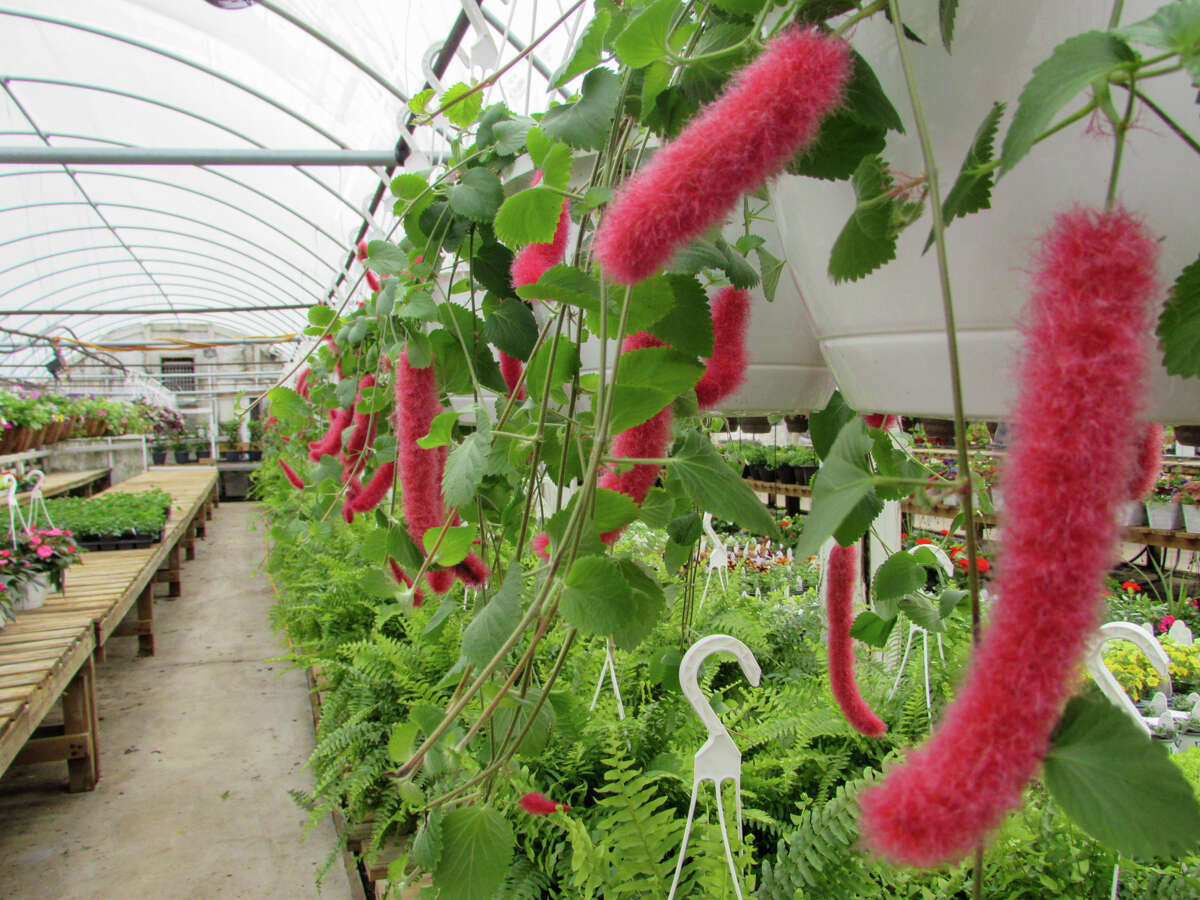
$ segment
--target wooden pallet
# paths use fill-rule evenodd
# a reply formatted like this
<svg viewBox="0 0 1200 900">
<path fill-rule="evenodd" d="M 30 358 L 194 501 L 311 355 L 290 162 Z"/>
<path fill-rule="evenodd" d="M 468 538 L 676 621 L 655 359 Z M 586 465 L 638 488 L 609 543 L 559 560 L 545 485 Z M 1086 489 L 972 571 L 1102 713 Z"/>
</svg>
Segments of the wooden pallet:
<svg viewBox="0 0 1200 900">
<path fill-rule="evenodd" d="M 30 619 L 23 616 L 0 633 L 0 774 L 10 765 L 66 760 L 70 791 L 93 790 L 100 774 L 93 660 L 94 634 L 90 619 L 82 616 Z M 39 727 L 60 697 L 63 703 L 63 725 Z"/>
<path fill-rule="evenodd" d="M 102 488 L 107 487 L 111 474 L 111 469 L 106 467 L 73 472 L 51 473 L 45 476 L 41 486 L 43 496 L 48 498 L 76 492 L 90 496 L 98 485 Z M 29 502 L 30 492 L 22 492 L 17 495 L 17 500 L 23 503 Z"/>
</svg>

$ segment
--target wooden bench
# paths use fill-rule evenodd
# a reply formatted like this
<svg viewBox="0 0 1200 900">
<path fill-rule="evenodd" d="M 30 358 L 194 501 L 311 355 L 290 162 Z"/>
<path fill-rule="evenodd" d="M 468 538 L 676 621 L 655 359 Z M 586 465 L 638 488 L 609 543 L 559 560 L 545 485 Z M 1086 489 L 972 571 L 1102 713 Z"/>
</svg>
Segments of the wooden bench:
<svg viewBox="0 0 1200 900">
<path fill-rule="evenodd" d="M 106 467 L 75 472 L 59 472 L 46 474 L 41 486 L 43 496 L 47 498 L 69 494 L 90 496 L 98 489 L 108 488 L 112 470 Z M 21 492 L 16 497 L 21 503 L 28 503 L 30 492 Z"/>
<path fill-rule="evenodd" d="M 11 765 L 65 760 L 68 767 L 69 789 L 73 792 L 93 789 L 100 775 L 93 653 L 95 646 L 94 631 L 87 616 L 29 618 L 23 613 L 0 633 L 0 774 Z M 61 697 L 63 705 L 63 724 L 42 727 L 43 720 Z"/>
</svg>

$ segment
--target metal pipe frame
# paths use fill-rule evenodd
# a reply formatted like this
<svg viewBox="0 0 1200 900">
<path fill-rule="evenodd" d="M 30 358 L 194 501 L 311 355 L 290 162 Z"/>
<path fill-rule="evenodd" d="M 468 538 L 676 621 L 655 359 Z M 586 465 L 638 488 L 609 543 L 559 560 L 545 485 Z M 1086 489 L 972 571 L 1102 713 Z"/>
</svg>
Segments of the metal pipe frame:
<svg viewBox="0 0 1200 900">
<path fill-rule="evenodd" d="M 296 286 L 299 291 L 307 293 L 320 303 L 321 298 L 289 275 L 270 264 L 240 249 L 208 238 L 183 231 L 145 226 L 117 226 L 128 231 L 147 231 L 153 233 L 163 233 L 194 240 L 203 244 L 209 244 L 259 263 L 283 279 Z M 60 234 L 84 231 L 105 230 L 102 226 L 74 226 L 66 228 L 57 229 L 26 235 L 6 241 L 0 241 L 0 248 L 26 240 L 53 236 Z M 181 247 L 169 247 L 161 245 L 137 245 L 137 246 L 181 252 L 199 253 L 199 251 L 186 250 Z M 315 283 L 319 283 L 310 275 L 289 262 L 290 266 Z M 211 254 L 204 254 L 214 259 L 219 258 Z"/>
<path fill-rule="evenodd" d="M 54 315 L 63 316 L 113 316 L 126 315 L 133 316 L 170 314 L 171 310 L 150 308 L 104 309 L 99 308 L 77 309 L 57 308 L 51 312 L 25 309 L 0 309 L 0 316 L 29 317 Z M 236 314 L 265 311 L 308 310 L 312 304 L 298 303 L 296 304 L 275 304 L 237 309 L 225 307 L 191 307 L 181 306 L 179 310 L 181 314 Z M 126 297 L 113 299 L 105 303 L 125 302 L 133 298 Z M 188 296 L 172 292 L 176 298 Z M 206 299 L 196 295 L 194 299 Z"/>
<path fill-rule="evenodd" d="M 0 164 L 119 165 L 170 165 L 197 166 L 218 165 L 359 166 L 376 167 L 395 162 L 395 150 L 319 150 L 147 148 L 92 148 L 47 146 L 43 148 L 0 147 Z"/>
<path fill-rule="evenodd" d="M 110 231 L 115 239 L 124 245 L 124 241 L 97 206 L 91 197 L 70 169 L 64 165 L 62 169 L 97 217 Z M 45 145 L 49 147 L 49 140 L 39 127 L 31 114 L 19 100 L 6 82 L 0 80 L 0 87 Z M 130 256 L 154 283 L 153 276 L 131 249 L 125 246 L 126 250 Z M 170 299 L 162 289 L 156 284 L 167 305 L 171 305 Z"/>
</svg>

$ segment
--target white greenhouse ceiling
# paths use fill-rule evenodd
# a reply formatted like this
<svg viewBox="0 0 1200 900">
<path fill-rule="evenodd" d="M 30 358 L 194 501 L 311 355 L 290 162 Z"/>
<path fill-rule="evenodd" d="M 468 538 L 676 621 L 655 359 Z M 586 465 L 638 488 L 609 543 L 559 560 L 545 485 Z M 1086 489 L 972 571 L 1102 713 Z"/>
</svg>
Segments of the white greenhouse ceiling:
<svg viewBox="0 0 1200 900">
<path fill-rule="evenodd" d="M 46 363 L 49 337 L 90 342 L 132 323 L 209 323 L 257 338 L 288 335 L 304 327 L 306 307 L 330 297 L 337 305 L 360 288 L 362 268 L 350 261 L 355 241 L 388 236 L 396 224 L 386 184 L 398 153 L 408 169 L 427 168 L 444 146 L 429 126 L 408 134 L 408 98 L 428 87 L 483 80 L 516 59 L 532 41 L 537 45 L 486 89 L 485 103 L 501 101 L 523 113 L 548 105 L 547 76 L 569 49 L 589 7 L 573 0 L 435 0 L 104 0 L 0 0 L 0 329 L 0 376 L 26 375 Z M 333 155 L 346 165 L 288 165 L 298 158 L 328 162 Z M 206 164 L 159 164 L 169 155 Z"/>
</svg>

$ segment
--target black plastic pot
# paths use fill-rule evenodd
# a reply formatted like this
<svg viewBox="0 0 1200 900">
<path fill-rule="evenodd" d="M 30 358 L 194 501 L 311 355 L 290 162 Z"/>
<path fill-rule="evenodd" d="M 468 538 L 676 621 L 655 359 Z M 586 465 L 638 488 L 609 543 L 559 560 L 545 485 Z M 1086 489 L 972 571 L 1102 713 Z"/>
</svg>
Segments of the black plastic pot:
<svg viewBox="0 0 1200 900">
<path fill-rule="evenodd" d="M 778 480 L 785 484 L 797 484 L 796 466 L 789 465 L 780 466 L 778 470 Z"/>
<path fill-rule="evenodd" d="M 263 454 L 263 450 L 247 450 L 248 461 L 253 462 L 258 462 L 262 460 Z"/>
<path fill-rule="evenodd" d="M 241 452 L 234 450 L 225 450 L 220 451 L 222 460 L 229 462 L 241 461 Z"/>
<path fill-rule="evenodd" d="M 1196 447 L 1200 446 L 1200 426 L 1192 425 L 1178 425 L 1174 426 L 1175 437 L 1177 442 L 1184 445 Z"/>
<path fill-rule="evenodd" d="M 954 444 L 954 424 L 953 420 L 930 418 L 920 418 L 919 421 L 931 443 L 950 446 Z"/>
<path fill-rule="evenodd" d="M 163 465 L 166 461 L 167 455 L 167 451 L 152 451 L 151 455 L 153 465 Z"/>
<path fill-rule="evenodd" d="M 174 456 L 174 462 L 178 464 L 184 464 L 192 462 L 191 454 L 187 451 L 174 451 L 173 458 Z"/>
<path fill-rule="evenodd" d="M 770 424 L 766 416 L 756 416 L 754 417 L 740 417 L 739 420 L 740 429 L 745 433 L 758 434 L 765 434 L 770 432 Z"/>
<path fill-rule="evenodd" d="M 808 416 L 800 414 L 784 416 L 784 419 L 786 428 L 789 433 L 800 434 L 805 433 L 808 429 Z"/>
<path fill-rule="evenodd" d="M 796 471 L 797 484 L 807 485 L 811 482 L 812 478 L 819 469 L 819 466 L 813 465 L 802 465 L 793 467 Z"/>
</svg>

